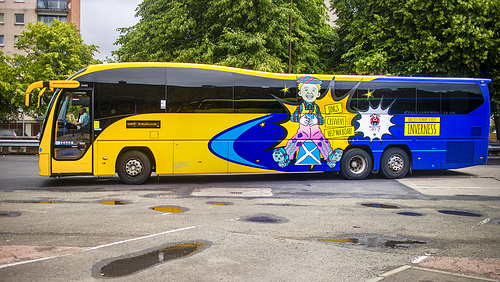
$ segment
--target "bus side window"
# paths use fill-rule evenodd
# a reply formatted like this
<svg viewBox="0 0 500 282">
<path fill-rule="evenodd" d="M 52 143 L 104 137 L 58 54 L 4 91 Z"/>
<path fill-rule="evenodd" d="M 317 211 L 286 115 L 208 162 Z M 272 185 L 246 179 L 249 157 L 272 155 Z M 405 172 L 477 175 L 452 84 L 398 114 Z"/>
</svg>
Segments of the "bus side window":
<svg viewBox="0 0 500 282">
<path fill-rule="evenodd" d="M 194 112 L 203 113 L 226 113 L 233 112 L 233 73 L 213 70 L 184 68 L 169 68 L 167 71 L 167 111 L 170 113 Z"/>
<path fill-rule="evenodd" d="M 287 113 L 285 109 L 278 100 L 277 100 L 272 96 L 275 96 L 286 101 L 297 102 L 296 89 L 296 80 L 286 80 L 264 77 L 250 76 L 252 75 L 235 74 L 235 102 L 234 107 L 236 113 Z"/>
<path fill-rule="evenodd" d="M 471 112 L 479 107 L 484 102 L 484 98 L 478 85 L 476 84 L 443 84 L 443 91 L 441 94 L 441 110 L 442 114 L 466 114 Z"/>
<path fill-rule="evenodd" d="M 132 115 L 150 113 L 160 113 L 165 111 L 161 109 L 161 101 L 165 99 L 165 85 L 159 85 L 135 84 L 122 83 L 118 84 L 104 83 L 95 83 L 95 120 L 99 121 L 101 130 L 103 130 L 110 124 L 122 118 Z"/>
<path fill-rule="evenodd" d="M 393 115 L 396 114 L 412 114 L 416 113 L 416 96 L 417 92 L 415 83 L 382 83 L 377 89 L 377 95 L 382 96 L 382 108 L 385 109 L 389 107 L 389 114 Z"/>
<path fill-rule="evenodd" d="M 443 83 L 419 83 L 417 86 L 417 114 L 441 114 L 441 95 Z"/>
</svg>

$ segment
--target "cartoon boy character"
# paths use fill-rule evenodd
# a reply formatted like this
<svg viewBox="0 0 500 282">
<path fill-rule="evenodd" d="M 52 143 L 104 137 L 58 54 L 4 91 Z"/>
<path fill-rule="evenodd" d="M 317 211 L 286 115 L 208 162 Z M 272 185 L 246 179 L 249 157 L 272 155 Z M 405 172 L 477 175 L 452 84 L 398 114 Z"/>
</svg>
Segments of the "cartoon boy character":
<svg viewBox="0 0 500 282">
<path fill-rule="evenodd" d="M 310 140 L 315 143 L 329 167 L 333 168 L 344 152 L 340 149 L 333 151 L 330 144 L 321 131 L 319 126 L 325 123 L 324 119 L 321 114 L 320 108 L 314 101 L 321 96 L 320 90 L 322 81 L 311 76 L 304 76 L 297 79 L 299 92 L 297 93 L 304 100 L 296 109 L 290 118 L 291 122 L 299 122 L 299 128 L 297 132 L 287 143 L 286 147 L 274 149 L 273 158 L 278 164 L 282 168 L 286 167 L 293 159 L 295 153 L 302 145 L 305 141 Z"/>
</svg>

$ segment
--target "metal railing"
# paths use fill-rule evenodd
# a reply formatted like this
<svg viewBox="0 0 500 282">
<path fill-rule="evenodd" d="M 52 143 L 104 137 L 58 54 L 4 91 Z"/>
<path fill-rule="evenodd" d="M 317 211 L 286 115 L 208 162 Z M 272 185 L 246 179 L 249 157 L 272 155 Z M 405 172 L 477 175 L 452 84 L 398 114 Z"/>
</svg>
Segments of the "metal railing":
<svg viewBox="0 0 500 282">
<path fill-rule="evenodd" d="M 39 140 L 35 139 L 26 139 L 22 138 L 24 139 L 0 139 L 0 147 L 38 147 L 39 145 Z"/>
</svg>

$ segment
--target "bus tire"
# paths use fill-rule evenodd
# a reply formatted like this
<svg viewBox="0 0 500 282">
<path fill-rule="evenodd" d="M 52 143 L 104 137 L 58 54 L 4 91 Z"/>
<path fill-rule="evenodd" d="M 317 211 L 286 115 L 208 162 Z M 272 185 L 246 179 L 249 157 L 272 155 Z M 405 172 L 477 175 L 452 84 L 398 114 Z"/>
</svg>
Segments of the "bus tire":
<svg viewBox="0 0 500 282">
<path fill-rule="evenodd" d="M 408 155 L 403 149 L 395 147 L 386 150 L 383 154 L 381 158 L 381 171 L 384 177 L 391 179 L 398 179 L 404 177 L 408 172 L 410 168 L 410 163 Z"/>
<path fill-rule="evenodd" d="M 129 151 L 120 156 L 117 165 L 117 172 L 121 181 L 127 184 L 137 185 L 144 183 L 148 179 L 151 174 L 151 163 L 148 157 L 143 153 L 139 151 Z"/>
<path fill-rule="evenodd" d="M 341 165 L 340 172 L 343 177 L 347 179 L 354 180 L 360 180 L 364 179 L 368 176 L 372 169 L 373 162 L 371 157 L 369 153 L 362 149 L 355 148 L 349 150 L 345 153 L 343 155 L 341 159 Z"/>
</svg>

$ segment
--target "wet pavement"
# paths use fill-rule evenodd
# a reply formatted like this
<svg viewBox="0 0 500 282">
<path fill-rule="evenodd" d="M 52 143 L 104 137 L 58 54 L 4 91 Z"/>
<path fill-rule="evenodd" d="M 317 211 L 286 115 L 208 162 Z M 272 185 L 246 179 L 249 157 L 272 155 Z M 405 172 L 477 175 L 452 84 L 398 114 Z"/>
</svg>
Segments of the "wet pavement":
<svg viewBox="0 0 500 282">
<path fill-rule="evenodd" d="M 257 182 L 255 177 L 220 177 L 169 178 L 173 183 L 161 179 L 140 187 L 118 185 L 113 179 L 81 178 L 60 181 L 41 179 L 47 185 L 36 189 L 17 188 L 0 180 L 0 274 L 2 281 L 39 280 L 86 281 L 114 277 L 126 281 L 148 280 L 217 281 L 223 280 L 268 281 L 500 281 L 500 187 L 491 187 L 493 176 L 481 173 L 500 173 L 500 166 L 485 167 L 485 172 L 472 168 L 463 172 L 451 171 L 443 174 L 413 175 L 409 179 L 424 188 L 424 183 L 441 183 L 439 187 L 427 186 L 428 195 L 398 181 L 375 178 L 364 181 L 347 181 L 322 175 L 314 176 L 293 175 L 289 179 L 267 176 Z M 446 188 L 441 196 L 438 189 L 446 184 L 446 179 L 462 178 L 464 187 L 470 184 L 469 178 L 475 179 L 474 195 L 450 195 Z"/>
</svg>

